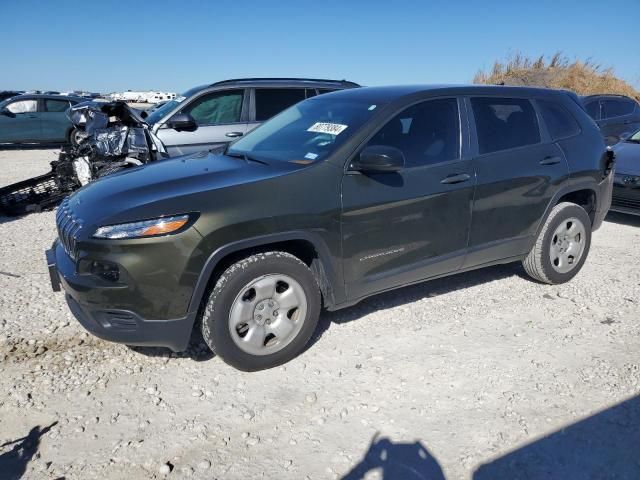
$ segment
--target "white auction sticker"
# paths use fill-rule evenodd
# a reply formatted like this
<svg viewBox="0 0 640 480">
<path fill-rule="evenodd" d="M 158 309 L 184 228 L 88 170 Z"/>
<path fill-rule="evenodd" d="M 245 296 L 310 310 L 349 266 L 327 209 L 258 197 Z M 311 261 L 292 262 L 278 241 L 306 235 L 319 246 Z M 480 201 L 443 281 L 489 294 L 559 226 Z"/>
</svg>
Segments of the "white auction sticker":
<svg viewBox="0 0 640 480">
<path fill-rule="evenodd" d="M 317 122 L 306 130 L 310 132 L 323 133 L 334 135 L 338 135 L 348 127 L 347 125 L 337 124 L 333 123 Z"/>
</svg>

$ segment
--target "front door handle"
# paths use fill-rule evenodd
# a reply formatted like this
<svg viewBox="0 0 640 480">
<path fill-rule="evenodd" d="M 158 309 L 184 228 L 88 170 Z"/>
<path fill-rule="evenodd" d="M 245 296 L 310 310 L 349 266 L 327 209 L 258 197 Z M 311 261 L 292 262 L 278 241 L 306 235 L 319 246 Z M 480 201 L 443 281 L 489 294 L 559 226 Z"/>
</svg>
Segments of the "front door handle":
<svg viewBox="0 0 640 480">
<path fill-rule="evenodd" d="M 234 138 L 239 137 L 243 135 L 243 132 L 240 132 L 236 131 L 234 132 L 230 132 L 226 133 L 226 136 L 229 137 Z"/>
<path fill-rule="evenodd" d="M 468 174 L 464 173 L 460 174 L 453 174 L 448 176 L 441 180 L 440 184 L 455 184 L 465 182 L 467 181 L 472 177 Z"/>
<path fill-rule="evenodd" d="M 553 165 L 557 164 L 561 162 L 561 158 L 558 156 L 548 156 L 539 162 L 540 165 Z"/>
</svg>

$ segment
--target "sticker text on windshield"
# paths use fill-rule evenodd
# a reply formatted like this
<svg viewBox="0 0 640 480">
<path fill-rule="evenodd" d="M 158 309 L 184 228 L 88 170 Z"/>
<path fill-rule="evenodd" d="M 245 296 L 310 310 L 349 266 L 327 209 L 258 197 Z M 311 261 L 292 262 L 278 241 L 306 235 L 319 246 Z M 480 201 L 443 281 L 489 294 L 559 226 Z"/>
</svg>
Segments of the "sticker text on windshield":
<svg viewBox="0 0 640 480">
<path fill-rule="evenodd" d="M 325 133 L 325 134 L 338 135 L 348 127 L 347 125 L 332 123 L 318 122 L 307 129 L 308 132 Z"/>
</svg>

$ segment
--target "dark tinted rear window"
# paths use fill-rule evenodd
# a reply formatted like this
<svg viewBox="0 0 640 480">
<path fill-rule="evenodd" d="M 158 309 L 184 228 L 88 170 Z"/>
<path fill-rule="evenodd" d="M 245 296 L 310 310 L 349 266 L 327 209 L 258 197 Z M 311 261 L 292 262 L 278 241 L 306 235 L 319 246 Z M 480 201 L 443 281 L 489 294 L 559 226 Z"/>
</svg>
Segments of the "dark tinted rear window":
<svg viewBox="0 0 640 480">
<path fill-rule="evenodd" d="M 48 112 L 63 112 L 67 110 L 70 106 L 69 101 L 63 100 L 45 99 L 45 110 Z"/>
<path fill-rule="evenodd" d="M 305 99 L 305 89 L 270 88 L 272 89 L 255 89 L 256 113 L 256 121 L 264 121 L 274 116 L 289 107 Z"/>
<path fill-rule="evenodd" d="M 632 113 L 634 108 L 635 103 L 629 100 L 619 100 L 604 100 L 603 105 L 603 118 L 608 118 L 622 116 L 627 115 Z"/>
<path fill-rule="evenodd" d="M 539 143 L 540 137 L 536 115 L 530 100 L 511 98 L 491 98 L 472 98 L 471 101 L 475 120 L 478 139 L 479 153 L 482 154 Z"/>
<path fill-rule="evenodd" d="M 542 100 L 538 100 L 538 104 L 543 118 L 546 124 L 550 134 L 553 140 L 564 138 L 580 133 L 580 128 L 574 117 L 561 105 L 553 101 Z"/>
</svg>

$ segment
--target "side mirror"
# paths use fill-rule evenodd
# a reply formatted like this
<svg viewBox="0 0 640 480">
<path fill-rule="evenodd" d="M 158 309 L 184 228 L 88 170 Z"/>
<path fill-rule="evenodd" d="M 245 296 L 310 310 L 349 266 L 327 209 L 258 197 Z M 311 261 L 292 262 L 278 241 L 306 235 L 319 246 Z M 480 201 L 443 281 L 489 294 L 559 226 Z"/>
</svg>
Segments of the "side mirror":
<svg viewBox="0 0 640 480">
<path fill-rule="evenodd" d="M 167 121 L 167 126 L 177 131 L 189 131 L 191 132 L 197 130 L 198 126 L 194 118 L 190 114 L 186 113 L 177 113 Z"/>
<path fill-rule="evenodd" d="M 353 160 L 350 166 L 350 170 L 358 171 L 368 173 L 383 173 L 396 172 L 402 169 L 405 164 L 405 160 L 403 152 L 395 147 L 380 145 L 367 146 L 360 154 L 359 157 Z"/>
</svg>

